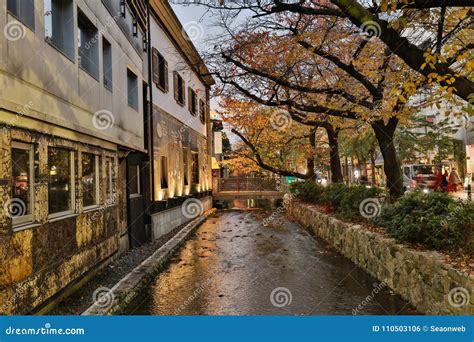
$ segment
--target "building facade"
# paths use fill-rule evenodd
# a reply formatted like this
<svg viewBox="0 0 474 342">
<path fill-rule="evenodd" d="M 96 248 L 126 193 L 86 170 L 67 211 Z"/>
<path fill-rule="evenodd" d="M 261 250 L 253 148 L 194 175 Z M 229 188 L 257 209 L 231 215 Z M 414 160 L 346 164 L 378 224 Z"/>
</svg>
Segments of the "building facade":
<svg viewBox="0 0 474 342">
<path fill-rule="evenodd" d="M 151 194 L 154 205 L 151 215 L 151 233 L 152 239 L 160 237 L 186 221 L 188 217 L 186 204 L 198 203 L 187 200 L 193 197 L 202 198 L 199 211 L 212 207 L 212 200 L 209 196 L 212 187 L 211 178 L 211 155 L 212 139 L 209 106 L 209 90 L 214 82 L 198 53 L 169 5 L 166 1 L 152 1 L 150 6 L 151 85 L 152 116 L 151 133 L 153 147 L 152 166 L 152 180 L 154 192 Z"/>
<path fill-rule="evenodd" d="M 8 0 L 0 3 L 0 27 L 6 28 L 0 38 L 0 220 L 0 314 L 10 314 L 47 311 L 50 306 L 113 259 L 131 247 L 138 246 L 167 230 L 162 219 L 179 201 L 176 197 L 193 194 L 203 198 L 206 186 L 208 111 L 195 122 L 188 122 L 187 103 L 167 105 L 161 99 L 150 72 L 152 46 L 166 56 L 169 66 L 168 94 L 174 99 L 175 60 L 159 45 L 160 37 L 154 45 L 149 38 L 147 14 L 152 18 L 160 7 L 172 11 L 165 1 L 152 1 L 148 12 L 146 1 L 87 0 Z M 195 73 L 182 71 L 180 75 L 189 87 L 201 95 L 190 96 L 198 102 L 203 98 L 207 109 L 210 82 L 201 83 L 197 68 Z M 188 142 L 176 147 L 170 139 L 159 137 L 156 122 L 164 133 L 168 127 L 178 126 Z M 176 62 L 195 68 L 189 59 L 184 58 Z M 188 188 L 184 184 L 184 166 L 188 171 Z M 177 154 L 187 148 L 187 159 Z M 182 222 L 189 218 L 181 215 L 174 220 Z M 181 27 L 173 13 L 173 26 Z M 200 57 L 193 49 L 193 61 Z M 155 94 L 153 113 L 150 104 Z M 187 47 L 194 48 L 188 40 Z"/>
</svg>

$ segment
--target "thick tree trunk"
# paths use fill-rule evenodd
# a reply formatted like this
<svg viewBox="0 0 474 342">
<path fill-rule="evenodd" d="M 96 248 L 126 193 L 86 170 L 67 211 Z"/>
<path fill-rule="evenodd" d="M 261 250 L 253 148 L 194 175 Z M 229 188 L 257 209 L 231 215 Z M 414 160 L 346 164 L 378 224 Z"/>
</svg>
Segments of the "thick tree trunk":
<svg viewBox="0 0 474 342">
<path fill-rule="evenodd" d="M 375 121 L 372 125 L 374 131 L 384 160 L 384 169 L 387 179 L 387 186 L 391 198 L 397 198 L 403 195 L 403 181 L 402 174 L 393 139 L 394 133 L 398 123 L 398 119 L 392 117 L 386 125 L 382 120 Z"/>
<path fill-rule="evenodd" d="M 338 145 L 338 137 L 339 131 L 330 124 L 326 124 L 322 126 L 326 129 L 330 151 L 330 156 L 331 180 L 334 183 L 343 183 L 343 176 L 340 159 Z"/>
</svg>

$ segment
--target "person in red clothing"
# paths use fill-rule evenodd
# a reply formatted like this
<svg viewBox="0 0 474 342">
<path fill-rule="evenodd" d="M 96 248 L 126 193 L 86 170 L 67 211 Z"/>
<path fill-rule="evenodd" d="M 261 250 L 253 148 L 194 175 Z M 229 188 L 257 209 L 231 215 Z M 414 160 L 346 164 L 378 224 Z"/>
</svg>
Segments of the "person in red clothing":
<svg viewBox="0 0 474 342">
<path fill-rule="evenodd" d="M 453 168 L 449 176 L 447 192 L 456 192 L 457 190 L 458 185 L 460 181 L 460 179 L 457 173 L 455 168 Z"/>
<path fill-rule="evenodd" d="M 436 175 L 435 182 L 435 191 L 441 191 L 442 172 L 442 171 L 440 167 L 437 167 L 436 170 L 435 177 Z"/>
</svg>

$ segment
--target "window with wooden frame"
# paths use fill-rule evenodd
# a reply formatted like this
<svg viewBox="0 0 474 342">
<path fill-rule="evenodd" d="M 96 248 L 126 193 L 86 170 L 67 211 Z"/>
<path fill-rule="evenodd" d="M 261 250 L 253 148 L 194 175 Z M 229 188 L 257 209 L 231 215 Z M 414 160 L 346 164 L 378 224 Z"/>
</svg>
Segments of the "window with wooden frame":
<svg viewBox="0 0 474 342">
<path fill-rule="evenodd" d="M 152 48 L 152 61 L 153 79 L 153 83 L 155 83 L 158 88 L 164 92 L 168 92 L 169 88 L 168 73 L 168 64 L 164 57 L 160 54 L 156 48 Z"/>
<path fill-rule="evenodd" d="M 179 105 L 184 106 L 185 104 L 185 82 L 181 76 L 178 72 L 174 71 L 173 76 L 174 80 L 173 85 L 174 83 L 174 97 L 176 101 Z"/>
<path fill-rule="evenodd" d="M 12 176 L 13 180 L 12 185 L 12 196 L 11 201 L 5 204 L 4 208 L 6 209 L 7 213 L 12 219 L 13 226 L 22 225 L 33 221 L 34 201 L 34 191 L 33 187 L 35 174 L 34 169 L 35 164 L 34 149 L 33 145 L 20 142 L 12 142 L 11 154 L 12 166 Z"/>
<path fill-rule="evenodd" d="M 200 120 L 203 124 L 205 123 L 206 113 L 206 108 L 205 103 L 201 98 L 199 101 L 199 108 Z"/>
<path fill-rule="evenodd" d="M 85 209 L 99 205 L 99 156 L 91 153 L 81 153 L 82 179 L 82 190 L 83 206 Z"/>
<path fill-rule="evenodd" d="M 48 164 L 49 170 L 48 193 L 48 201 L 49 217 L 52 218 L 74 213 L 75 207 L 75 155 L 74 151 L 63 148 L 55 147 L 50 147 L 48 150 Z"/>
<path fill-rule="evenodd" d="M 193 116 L 196 116 L 197 114 L 197 99 L 196 92 L 190 87 L 188 87 L 188 108 L 190 112 Z"/>
</svg>

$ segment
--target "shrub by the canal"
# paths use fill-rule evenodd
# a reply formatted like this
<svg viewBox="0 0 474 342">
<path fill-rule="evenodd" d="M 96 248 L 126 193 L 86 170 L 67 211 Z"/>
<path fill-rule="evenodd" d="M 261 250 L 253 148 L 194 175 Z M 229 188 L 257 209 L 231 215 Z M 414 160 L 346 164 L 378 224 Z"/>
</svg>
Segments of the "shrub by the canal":
<svg viewBox="0 0 474 342">
<path fill-rule="evenodd" d="M 308 202 L 320 204 L 326 203 L 326 187 L 325 187 L 313 180 L 307 180 L 309 181 L 298 182 L 294 182 L 290 184 L 290 192 L 297 194 L 298 198 L 303 201 Z"/>
<path fill-rule="evenodd" d="M 470 241 L 473 228 L 474 216 L 474 205 L 454 199 L 447 194 L 434 192 L 429 194 L 425 194 L 418 192 L 414 192 L 405 195 L 393 203 L 389 203 L 383 206 L 381 214 L 377 220 L 377 223 L 384 227 L 388 234 L 400 242 L 418 243 L 430 248 L 438 250 L 449 251 L 469 250 Z"/>
<path fill-rule="evenodd" d="M 381 203 L 378 199 L 381 195 L 381 189 L 373 187 L 358 185 L 347 186 L 343 184 L 339 184 L 331 184 L 328 188 L 328 197 L 329 203 L 340 218 L 351 220 L 367 220 L 369 216 L 364 216 L 361 207 L 361 203 L 365 200 L 369 199 L 375 203 Z M 377 207 L 375 210 L 379 210 Z"/>
<path fill-rule="evenodd" d="M 377 188 L 355 185 L 350 186 L 340 183 L 334 183 L 327 186 L 323 186 L 314 181 L 306 181 L 302 182 L 295 182 L 291 184 L 290 191 L 298 194 L 298 198 L 304 201 L 324 205 L 328 205 L 336 214 L 339 217 L 350 220 L 366 220 L 366 217 L 361 215 L 360 204 L 366 199 L 377 199 L 381 194 L 381 190 Z"/>
</svg>

